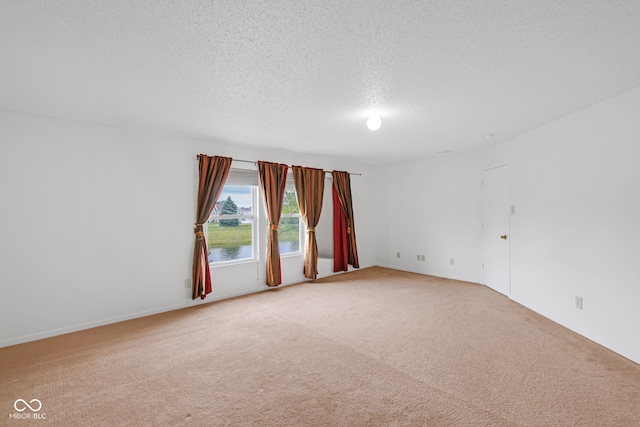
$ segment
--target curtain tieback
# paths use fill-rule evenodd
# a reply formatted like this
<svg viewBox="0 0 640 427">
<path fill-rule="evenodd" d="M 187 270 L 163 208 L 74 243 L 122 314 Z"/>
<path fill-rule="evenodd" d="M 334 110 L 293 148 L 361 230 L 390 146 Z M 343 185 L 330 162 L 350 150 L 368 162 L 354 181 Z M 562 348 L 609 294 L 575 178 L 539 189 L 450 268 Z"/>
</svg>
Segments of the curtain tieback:
<svg viewBox="0 0 640 427">
<path fill-rule="evenodd" d="M 351 234 L 351 228 L 349 227 L 347 227 L 347 234 Z"/>
<path fill-rule="evenodd" d="M 277 224 L 273 225 L 275 224 L 271 224 L 269 227 L 269 229 L 274 231 L 278 231 L 278 226 Z"/>
<path fill-rule="evenodd" d="M 196 239 L 198 240 L 202 240 L 204 239 L 203 224 L 201 224 L 195 223 L 196 227 L 194 228 L 194 232 L 196 235 Z"/>
<path fill-rule="evenodd" d="M 310 226 L 308 228 L 307 226 L 307 231 L 310 232 L 316 233 L 315 232 L 315 228 Z"/>
</svg>

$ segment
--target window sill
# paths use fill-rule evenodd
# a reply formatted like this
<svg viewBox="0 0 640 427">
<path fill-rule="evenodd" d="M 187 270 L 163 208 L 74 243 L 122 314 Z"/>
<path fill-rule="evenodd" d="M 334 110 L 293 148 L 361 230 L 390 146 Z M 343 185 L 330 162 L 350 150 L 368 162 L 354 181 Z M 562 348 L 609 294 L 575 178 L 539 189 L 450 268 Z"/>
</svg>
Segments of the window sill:
<svg viewBox="0 0 640 427">
<path fill-rule="evenodd" d="M 283 258 L 289 258 L 301 256 L 303 256 L 305 255 L 301 252 L 291 252 L 293 253 L 281 254 L 280 257 Z"/>
<path fill-rule="evenodd" d="M 253 264 L 258 262 L 258 258 L 251 258 L 249 259 L 244 259 L 235 261 L 231 261 L 215 263 L 209 263 L 210 268 L 217 268 L 233 266 L 245 264 Z"/>
</svg>

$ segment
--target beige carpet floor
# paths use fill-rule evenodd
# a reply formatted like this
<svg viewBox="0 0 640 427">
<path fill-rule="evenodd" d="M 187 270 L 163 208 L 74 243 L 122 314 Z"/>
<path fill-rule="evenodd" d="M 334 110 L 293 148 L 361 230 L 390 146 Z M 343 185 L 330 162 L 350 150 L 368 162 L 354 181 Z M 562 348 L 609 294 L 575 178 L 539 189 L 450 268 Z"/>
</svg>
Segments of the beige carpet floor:
<svg viewBox="0 0 640 427">
<path fill-rule="evenodd" d="M 640 366 L 536 314 L 488 288 L 478 285 L 374 267 L 307 283 L 0 349 L 0 425 L 102 426 L 640 426 Z M 40 399 L 46 419 L 10 419 L 17 399 Z"/>
</svg>

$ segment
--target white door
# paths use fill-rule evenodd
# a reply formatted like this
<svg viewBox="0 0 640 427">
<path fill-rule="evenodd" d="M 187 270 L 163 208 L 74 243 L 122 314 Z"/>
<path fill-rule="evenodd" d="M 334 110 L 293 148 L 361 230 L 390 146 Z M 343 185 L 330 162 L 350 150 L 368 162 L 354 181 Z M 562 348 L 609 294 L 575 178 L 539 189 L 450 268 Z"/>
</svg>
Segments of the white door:
<svg viewBox="0 0 640 427">
<path fill-rule="evenodd" d="M 510 210 L 509 201 L 509 169 L 508 164 L 488 169 L 483 172 L 482 191 L 482 247 L 483 269 L 483 284 L 505 295 L 510 296 L 510 252 L 509 219 Z"/>
</svg>

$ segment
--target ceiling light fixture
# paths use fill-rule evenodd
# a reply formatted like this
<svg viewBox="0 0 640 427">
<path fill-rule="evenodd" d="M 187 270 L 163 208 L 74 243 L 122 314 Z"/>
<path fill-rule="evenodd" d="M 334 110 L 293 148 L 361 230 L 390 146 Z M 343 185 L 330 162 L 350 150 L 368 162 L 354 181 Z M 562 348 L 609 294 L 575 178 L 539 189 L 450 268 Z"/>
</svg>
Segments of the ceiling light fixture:
<svg viewBox="0 0 640 427">
<path fill-rule="evenodd" d="M 367 126 L 371 131 L 375 131 L 379 129 L 381 125 L 381 120 L 379 116 L 375 115 L 371 115 L 368 119 L 367 122 Z"/>
</svg>

